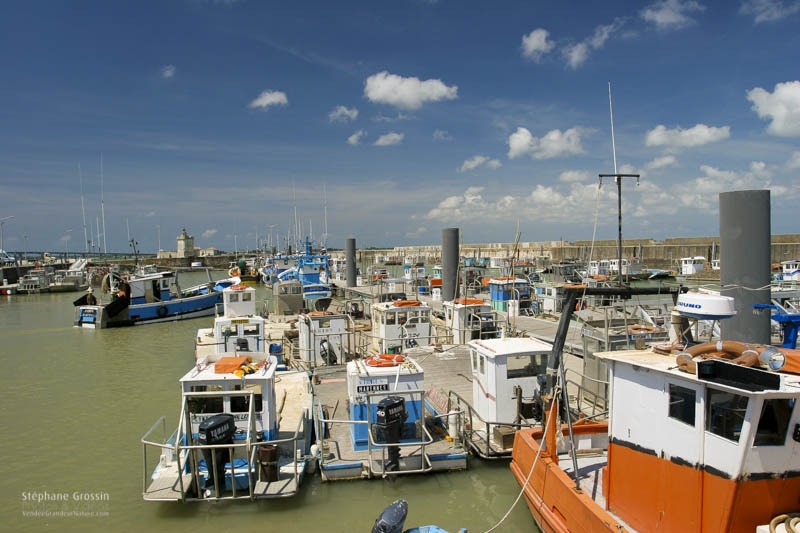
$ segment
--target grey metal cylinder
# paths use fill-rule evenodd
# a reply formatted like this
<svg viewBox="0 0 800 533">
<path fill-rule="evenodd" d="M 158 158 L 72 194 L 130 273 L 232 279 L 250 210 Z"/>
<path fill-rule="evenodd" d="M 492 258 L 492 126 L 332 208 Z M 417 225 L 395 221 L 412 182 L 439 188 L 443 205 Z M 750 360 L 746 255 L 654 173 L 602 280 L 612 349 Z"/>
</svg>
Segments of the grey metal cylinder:
<svg viewBox="0 0 800 533">
<path fill-rule="evenodd" d="M 350 288 L 356 286 L 357 275 L 356 262 L 356 238 L 346 238 L 345 254 L 346 276 L 346 287 Z"/>
<path fill-rule="evenodd" d="M 737 313 L 734 317 L 721 321 L 721 336 L 723 340 L 734 340 L 751 343 L 770 344 L 770 314 L 766 312 L 754 314 L 752 305 L 758 303 L 770 304 L 771 294 L 771 245 L 770 190 L 750 190 L 720 193 L 720 278 L 722 295 L 733 297 Z"/>
<path fill-rule="evenodd" d="M 442 301 L 451 301 L 455 299 L 458 282 L 459 250 L 459 228 L 446 228 L 442 230 Z"/>
</svg>

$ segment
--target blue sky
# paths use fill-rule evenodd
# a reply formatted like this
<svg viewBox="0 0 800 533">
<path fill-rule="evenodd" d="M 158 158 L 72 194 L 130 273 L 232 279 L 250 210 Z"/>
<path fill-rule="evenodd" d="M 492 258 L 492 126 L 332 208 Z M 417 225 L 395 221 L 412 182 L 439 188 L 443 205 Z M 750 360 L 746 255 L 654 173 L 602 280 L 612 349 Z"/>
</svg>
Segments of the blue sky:
<svg viewBox="0 0 800 533">
<path fill-rule="evenodd" d="M 617 237 L 616 186 L 608 180 L 598 189 L 598 174 L 614 172 L 607 86 L 611 82 L 618 172 L 641 174 L 640 182 L 623 180 L 623 236 L 632 238 L 718 235 L 718 193 L 732 190 L 771 189 L 773 234 L 800 232 L 794 212 L 800 193 L 800 2 L 771 0 L 723 1 L 667 0 L 644 2 L 414 0 L 376 1 L 76 1 L 5 2 L 0 23 L 0 216 L 6 250 L 85 250 L 80 182 L 82 178 L 88 238 L 103 243 L 95 230 L 101 215 L 101 184 L 108 250 L 128 251 L 128 230 L 144 252 L 172 248 L 183 226 L 200 246 L 229 250 L 255 247 L 258 238 L 285 241 L 288 233 L 310 234 L 328 244 L 340 248 L 352 236 L 359 247 L 440 244 L 442 228 L 459 227 L 464 242 L 513 242 L 518 224 L 522 241 Z"/>
</svg>

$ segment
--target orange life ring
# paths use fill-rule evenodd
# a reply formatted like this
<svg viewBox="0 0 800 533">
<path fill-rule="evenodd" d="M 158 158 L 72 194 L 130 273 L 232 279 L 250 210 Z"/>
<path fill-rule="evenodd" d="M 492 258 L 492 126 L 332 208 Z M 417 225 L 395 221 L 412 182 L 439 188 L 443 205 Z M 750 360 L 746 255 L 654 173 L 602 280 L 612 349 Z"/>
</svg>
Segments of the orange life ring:
<svg viewBox="0 0 800 533">
<path fill-rule="evenodd" d="M 245 285 L 241 284 L 237 284 L 230 287 L 230 289 L 238 291 L 243 290 L 247 287 Z"/>
<path fill-rule="evenodd" d="M 231 277 L 239 276 L 240 274 L 239 268 L 237 267 L 231 267 L 228 272 Z"/>
<path fill-rule="evenodd" d="M 655 331 L 655 327 L 651 325 L 639 324 L 636 324 L 628 326 L 628 333 L 633 334 L 651 333 Z"/>
<path fill-rule="evenodd" d="M 393 367 L 405 362 L 405 357 L 401 354 L 393 354 L 383 353 L 381 354 L 376 354 L 369 357 L 365 360 L 366 364 L 373 367 Z"/>
</svg>

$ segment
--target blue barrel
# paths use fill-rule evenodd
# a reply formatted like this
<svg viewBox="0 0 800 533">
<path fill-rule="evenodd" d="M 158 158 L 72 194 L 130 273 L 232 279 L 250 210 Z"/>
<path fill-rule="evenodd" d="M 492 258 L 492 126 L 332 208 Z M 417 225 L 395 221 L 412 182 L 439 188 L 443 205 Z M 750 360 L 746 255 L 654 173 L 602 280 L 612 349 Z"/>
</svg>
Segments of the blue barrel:
<svg viewBox="0 0 800 533">
<path fill-rule="evenodd" d="M 418 290 L 419 294 L 427 294 L 427 287 L 423 286 L 419 286 Z"/>
</svg>

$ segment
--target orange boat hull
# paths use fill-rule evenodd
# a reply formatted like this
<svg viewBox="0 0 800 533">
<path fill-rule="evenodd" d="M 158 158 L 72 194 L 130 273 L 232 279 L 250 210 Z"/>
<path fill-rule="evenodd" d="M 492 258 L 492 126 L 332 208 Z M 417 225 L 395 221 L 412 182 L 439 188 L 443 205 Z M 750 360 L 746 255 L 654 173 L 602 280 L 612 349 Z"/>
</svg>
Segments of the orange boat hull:
<svg viewBox="0 0 800 533">
<path fill-rule="evenodd" d="M 589 495 L 575 489 L 574 481 L 547 452 L 542 451 L 524 491 L 526 501 L 537 522 L 546 532 L 594 532 L 627 530 L 620 519 L 636 531 L 661 531 L 752 532 L 759 525 L 768 523 L 774 516 L 795 511 L 800 507 L 800 475 L 776 478 L 735 480 L 726 478 L 691 465 L 679 464 L 644 451 L 613 443 L 609 447 L 608 466 L 604 467 L 602 488 L 609 510 L 602 509 Z M 524 485 L 539 448 L 540 430 L 521 430 L 516 433 L 511 469 L 520 485 Z M 602 429 L 599 423 L 582 430 L 598 432 Z"/>
</svg>

